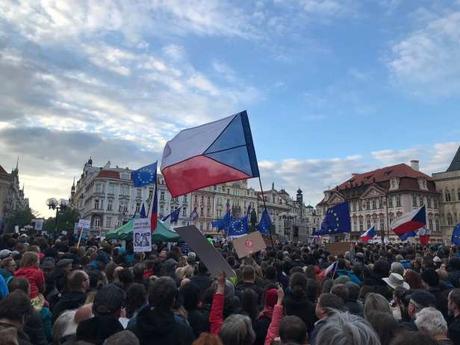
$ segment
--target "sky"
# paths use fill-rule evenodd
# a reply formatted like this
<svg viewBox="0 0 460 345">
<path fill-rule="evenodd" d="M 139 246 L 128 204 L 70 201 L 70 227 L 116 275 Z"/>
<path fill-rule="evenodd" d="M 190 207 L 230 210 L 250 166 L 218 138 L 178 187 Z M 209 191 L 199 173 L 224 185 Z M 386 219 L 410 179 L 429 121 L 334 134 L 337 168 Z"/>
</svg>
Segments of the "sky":
<svg viewBox="0 0 460 345">
<path fill-rule="evenodd" d="M 182 129 L 224 117 L 246 109 L 249 117 L 264 188 L 284 188 L 293 195 L 299 186 L 303 191 L 305 201 L 314 205 L 321 200 L 324 190 L 338 185 L 354 173 L 419 159 L 422 171 L 429 174 L 446 169 L 460 144 L 460 1 L 360 0 L 267 0 L 257 1 L 177 0 L 101 1 L 3 0 L 0 4 L 0 164 L 9 172 L 19 162 L 20 179 L 33 210 L 44 216 L 50 215 L 45 203 L 48 197 L 69 197 L 72 180 L 80 176 L 84 162 L 91 156 L 95 165 L 102 166 L 109 160 L 115 165 L 137 168 L 161 158 L 164 144 Z"/>
</svg>

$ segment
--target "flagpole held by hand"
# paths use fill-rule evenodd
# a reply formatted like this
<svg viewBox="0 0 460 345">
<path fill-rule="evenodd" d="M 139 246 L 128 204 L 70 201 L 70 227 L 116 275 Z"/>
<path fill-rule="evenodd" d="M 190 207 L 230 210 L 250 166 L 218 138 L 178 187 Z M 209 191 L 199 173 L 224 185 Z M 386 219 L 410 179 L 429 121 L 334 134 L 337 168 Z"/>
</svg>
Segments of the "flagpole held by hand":
<svg viewBox="0 0 460 345">
<path fill-rule="evenodd" d="M 268 213 L 266 205 L 264 193 L 260 176 L 259 174 L 258 180 L 259 178 L 259 183 L 261 191 L 262 198 L 264 207 L 264 210 Z M 274 246 L 274 243 L 272 235 L 272 228 L 270 225 L 269 230 L 269 234 L 272 247 Z"/>
</svg>

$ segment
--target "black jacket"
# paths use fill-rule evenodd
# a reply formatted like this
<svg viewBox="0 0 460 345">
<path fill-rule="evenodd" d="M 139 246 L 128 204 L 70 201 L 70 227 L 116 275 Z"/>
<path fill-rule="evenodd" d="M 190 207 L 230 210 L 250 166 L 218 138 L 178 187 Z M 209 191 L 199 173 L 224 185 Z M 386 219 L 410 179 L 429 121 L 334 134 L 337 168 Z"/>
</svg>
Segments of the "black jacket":
<svg viewBox="0 0 460 345">
<path fill-rule="evenodd" d="M 196 309 L 194 310 L 189 310 L 188 313 L 188 321 L 193 331 L 195 338 L 198 338 L 201 333 L 204 332 L 209 332 L 209 312 L 206 310 L 200 309 Z"/>
<path fill-rule="evenodd" d="M 135 333 L 139 340 L 141 345 L 151 345 L 155 344 L 162 345 L 191 345 L 194 340 L 194 337 L 192 329 L 186 322 L 186 321 L 174 315 L 173 311 L 166 311 L 149 308 L 144 308 L 139 313 L 134 324 L 128 327 L 132 331 Z"/>
<path fill-rule="evenodd" d="M 85 341 L 97 345 L 102 345 L 107 338 L 114 334 L 124 330 L 123 326 L 121 324 L 118 319 L 112 316 L 97 316 L 80 322 L 77 328 L 76 336 L 76 340 Z"/>
<path fill-rule="evenodd" d="M 455 345 L 460 345 L 460 316 L 456 316 L 458 317 L 452 319 L 448 326 L 448 336 L 452 341 Z"/>
<path fill-rule="evenodd" d="M 311 332 L 313 329 L 315 321 L 316 323 L 315 307 L 313 303 L 308 299 L 306 295 L 299 298 L 292 295 L 288 289 L 284 300 L 286 315 L 293 315 L 297 316 L 303 320 L 307 328 L 308 332 Z"/>
<path fill-rule="evenodd" d="M 61 298 L 59 300 L 55 305 L 52 310 L 53 320 L 53 325 L 55 321 L 60 315 L 60 314 L 67 310 L 71 310 L 76 309 L 83 305 L 86 299 L 86 294 L 82 292 L 67 292 L 62 294 Z"/>
<path fill-rule="evenodd" d="M 23 330 L 28 336 L 30 338 L 30 342 L 36 345 L 47 345 L 48 343 L 45 332 L 42 320 L 40 314 L 34 309 L 27 319 L 24 325 Z"/>
</svg>

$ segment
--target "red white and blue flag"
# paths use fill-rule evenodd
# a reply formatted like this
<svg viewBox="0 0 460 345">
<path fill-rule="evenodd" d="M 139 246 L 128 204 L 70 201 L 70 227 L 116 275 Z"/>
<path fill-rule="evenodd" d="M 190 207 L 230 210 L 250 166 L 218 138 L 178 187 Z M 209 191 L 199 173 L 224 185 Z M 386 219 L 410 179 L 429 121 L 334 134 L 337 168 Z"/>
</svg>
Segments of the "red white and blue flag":
<svg viewBox="0 0 460 345">
<path fill-rule="evenodd" d="M 426 211 L 425 206 L 414 210 L 408 213 L 404 214 L 400 217 L 394 220 L 391 224 L 391 228 L 395 234 L 400 237 L 411 232 L 415 232 L 422 227 L 426 226 Z"/>
<path fill-rule="evenodd" d="M 365 232 L 360 236 L 360 240 L 365 243 L 372 239 L 376 236 L 376 231 L 375 226 L 372 226 Z"/>
<path fill-rule="evenodd" d="M 176 135 L 172 140 L 168 141 L 164 149 L 161 165 L 161 171 L 172 197 L 183 195 L 198 189 L 217 184 L 260 176 L 247 113 L 244 111 L 231 116 L 196 127 L 183 130 Z"/>
</svg>

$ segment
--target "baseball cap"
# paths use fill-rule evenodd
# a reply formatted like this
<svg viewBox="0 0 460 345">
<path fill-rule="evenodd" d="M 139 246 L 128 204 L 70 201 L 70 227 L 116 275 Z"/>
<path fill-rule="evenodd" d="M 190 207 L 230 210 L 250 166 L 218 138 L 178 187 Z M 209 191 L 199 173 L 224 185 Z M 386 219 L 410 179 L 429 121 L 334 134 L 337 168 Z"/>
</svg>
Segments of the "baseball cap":
<svg viewBox="0 0 460 345">
<path fill-rule="evenodd" d="M 4 259 L 12 255 L 12 251 L 7 249 L 2 249 L 4 250 L 0 250 L 0 260 Z"/>
</svg>

